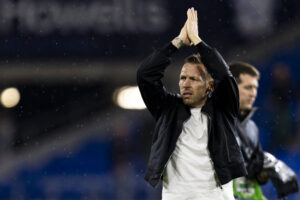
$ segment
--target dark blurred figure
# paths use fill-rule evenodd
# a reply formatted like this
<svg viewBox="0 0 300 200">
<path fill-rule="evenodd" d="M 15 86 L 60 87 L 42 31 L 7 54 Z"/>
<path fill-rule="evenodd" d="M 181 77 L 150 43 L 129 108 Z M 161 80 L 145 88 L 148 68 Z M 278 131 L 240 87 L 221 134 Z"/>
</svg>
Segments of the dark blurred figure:
<svg viewBox="0 0 300 200">
<path fill-rule="evenodd" d="M 15 122 L 13 118 L 13 115 L 9 112 L 2 111 L 1 113 L 0 122 L 0 159 L 3 159 L 3 157 L 8 156 L 9 156 L 10 153 L 12 153 L 14 140 L 15 138 L 16 131 L 16 127 Z"/>
<path fill-rule="evenodd" d="M 291 113 L 292 90 L 291 73 L 290 68 L 287 64 L 283 63 L 275 63 L 273 70 L 273 78 L 271 86 L 270 105 L 270 109 L 272 112 L 272 125 L 271 123 L 272 139 L 270 145 L 271 149 L 273 150 L 277 149 L 280 145 L 286 146 L 293 135 L 293 119 Z"/>
<path fill-rule="evenodd" d="M 294 117 L 295 127 L 295 135 L 291 140 L 289 144 L 289 151 L 295 154 L 299 154 L 300 152 L 300 90 L 300 82 L 298 85 L 299 88 L 294 91 L 298 92 L 296 93 L 295 104 L 295 116 L 292 117 Z"/>
<path fill-rule="evenodd" d="M 156 199 L 160 196 L 160 190 L 153 192 L 152 188 L 150 192 L 150 187 L 146 185 L 143 178 L 144 170 L 146 163 L 146 159 L 145 148 L 151 145 L 151 134 L 149 134 L 148 123 L 151 120 L 146 120 L 145 118 L 135 114 L 135 116 L 131 115 L 127 115 L 119 120 L 114 126 L 113 131 L 113 173 L 115 182 L 115 186 L 114 199 L 118 200 L 139 199 L 149 200 Z"/>
<path fill-rule="evenodd" d="M 133 153 L 132 151 L 131 129 L 129 120 L 123 119 L 118 122 L 115 126 L 113 132 L 113 171 L 116 182 L 115 198 L 119 200 L 128 199 L 134 199 L 134 173 L 132 164 L 130 162 L 130 158 Z"/>
</svg>

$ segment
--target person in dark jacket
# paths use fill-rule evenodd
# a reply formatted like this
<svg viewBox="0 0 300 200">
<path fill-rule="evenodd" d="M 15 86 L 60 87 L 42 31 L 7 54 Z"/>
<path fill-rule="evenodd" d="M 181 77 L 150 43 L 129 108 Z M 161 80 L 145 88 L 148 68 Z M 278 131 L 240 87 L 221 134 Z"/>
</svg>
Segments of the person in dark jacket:
<svg viewBox="0 0 300 200">
<path fill-rule="evenodd" d="M 258 107 L 252 107 L 256 99 L 258 86 L 259 86 L 258 82 L 260 77 L 259 71 L 253 66 L 247 63 L 239 61 L 235 61 L 228 64 L 230 69 L 237 83 L 238 83 L 240 108 L 238 118 L 236 137 L 239 144 L 242 150 L 248 173 L 247 177 L 240 177 L 233 181 L 233 186 L 234 194 L 237 199 L 241 199 L 264 200 L 265 198 L 263 195 L 259 185 L 267 182 L 268 178 L 267 173 L 263 173 L 264 153 L 260 145 L 258 129 L 255 123 L 251 118 L 254 114 Z"/>
<path fill-rule="evenodd" d="M 236 137 L 242 151 L 246 165 L 248 175 L 244 177 L 240 177 L 234 180 L 233 181 L 233 189 L 235 198 L 239 200 L 266 200 L 260 188 L 260 185 L 265 184 L 270 178 L 277 190 L 278 196 L 280 198 L 287 196 L 287 195 L 298 191 L 298 184 L 296 175 L 292 170 L 281 161 L 277 159 L 269 153 L 263 151 L 259 139 L 259 131 L 254 121 L 251 119 L 258 107 L 253 107 L 257 95 L 258 83 L 260 76 L 259 71 L 253 66 L 247 63 L 239 61 L 236 61 L 229 63 L 230 70 L 238 83 L 240 108 L 238 119 Z"/>
<path fill-rule="evenodd" d="M 231 180 L 247 174 L 241 152 L 235 137 L 237 119 L 239 110 L 239 98 L 237 85 L 226 63 L 218 52 L 202 41 L 198 35 L 197 11 L 192 8 L 187 10 L 187 20 L 178 36 L 162 48 L 157 50 L 143 61 L 137 72 L 137 82 L 144 101 L 148 109 L 156 121 L 150 155 L 147 167 L 145 178 L 153 187 L 157 186 L 160 180 L 163 179 L 163 186 L 162 199 L 166 200 L 202 199 L 220 199 L 234 200 Z M 162 82 L 165 69 L 170 63 L 170 57 L 183 46 L 192 46 L 197 50 L 198 54 L 187 57 L 181 70 L 179 83 L 180 95 L 171 93 L 166 90 Z"/>
</svg>

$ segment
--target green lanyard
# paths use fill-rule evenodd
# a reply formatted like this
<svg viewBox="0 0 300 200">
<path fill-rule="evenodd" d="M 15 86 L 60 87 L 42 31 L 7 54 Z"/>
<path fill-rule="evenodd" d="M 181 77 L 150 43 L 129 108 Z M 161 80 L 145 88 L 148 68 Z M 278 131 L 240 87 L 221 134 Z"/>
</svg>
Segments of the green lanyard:
<svg viewBox="0 0 300 200">
<path fill-rule="evenodd" d="M 233 188 L 234 196 L 240 198 L 250 200 L 266 200 L 266 199 L 263 195 L 259 185 L 257 181 L 255 179 L 253 180 L 248 179 L 245 177 L 239 177 L 241 178 L 234 179 L 233 182 Z"/>
</svg>

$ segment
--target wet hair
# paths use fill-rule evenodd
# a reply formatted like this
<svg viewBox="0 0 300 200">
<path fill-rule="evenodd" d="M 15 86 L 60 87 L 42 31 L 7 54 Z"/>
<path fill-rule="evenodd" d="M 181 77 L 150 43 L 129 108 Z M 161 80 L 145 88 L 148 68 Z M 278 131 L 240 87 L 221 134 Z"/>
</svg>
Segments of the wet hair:
<svg viewBox="0 0 300 200">
<path fill-rule="evenodd" d="M 228 64 L 231 72 L 235 79 L 238 84 L 241 83 L 240 74 L 247 74 L 258 79 L 259 81 L 260 75 L 260 74 L 258 70 L 252 65 L 241 61 L 233 61 Z"/>
<path fill-rule="evenodd" d="M 197 65 L 197 67 L 200 73 L 200 75 L 203 79 L 204 80 L 209 80 L 211 77 L 209 73 L 208 73 L 206 68 L 201 60 L 201 58 L 200 54 L 194 54 L 189 56 L 184 59 L 184 64 L 189 63 Z"/>
</svg>

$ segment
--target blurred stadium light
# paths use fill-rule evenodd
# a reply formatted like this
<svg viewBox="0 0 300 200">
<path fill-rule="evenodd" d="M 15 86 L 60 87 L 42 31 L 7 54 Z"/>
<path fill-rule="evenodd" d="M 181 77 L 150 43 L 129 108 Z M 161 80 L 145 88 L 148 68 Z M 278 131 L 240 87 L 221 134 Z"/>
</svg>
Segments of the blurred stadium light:
<svg viewBox="0 0 300 200">
<path fill-rule="evenodd" d="M 113 98 L 115 103 L 122 108 L 127 109 L 145 109 L 146 107 L 144 103 L 139 90 L 137 86 L 125 86 L 118 89 L 114 92 Z"/>
<path fill-rule="evenodd" d="M 17 88 L 11 87 L 3 90 L 0 95 L 0 99 L 3 106 L 7 108 L 11 108 L 15 106 L 19 103 L 20 99 L 20 94 Z"/>
</svg>

